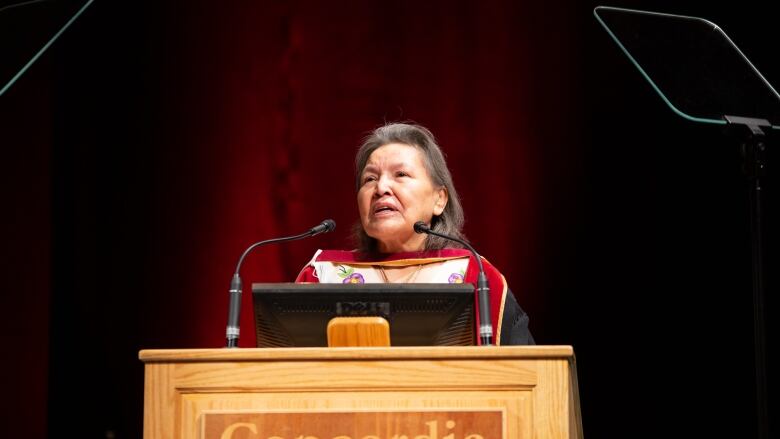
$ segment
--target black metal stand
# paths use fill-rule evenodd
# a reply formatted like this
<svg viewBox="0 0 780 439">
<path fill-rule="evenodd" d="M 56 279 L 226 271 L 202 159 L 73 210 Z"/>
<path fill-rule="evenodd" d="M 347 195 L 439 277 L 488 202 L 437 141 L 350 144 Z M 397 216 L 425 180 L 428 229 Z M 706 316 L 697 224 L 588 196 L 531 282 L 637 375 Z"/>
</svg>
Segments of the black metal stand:
<svg viewBox="0 0 780 439">
<path fill-rule="evenodd" d="M 769 439 L 769 433 L 767 399 L 766 352 L 765 332 L 763 258 L 762 205 L 762 179 L 766 174 L 766 136 L 762 128 L 771 127 L 770 123 L 765 120 L 728 116 L 724 116 L 730 125 L 743 125 L 748 130 L 743 130 L 743 140 L 741 146 L 741 151 L 743 159 L 743 168 L 749 184 L 750 236 L 751 234 L 754 328 L 754 346 L 755 356 L 758 435 L 759 439 Z"/>
</svg>

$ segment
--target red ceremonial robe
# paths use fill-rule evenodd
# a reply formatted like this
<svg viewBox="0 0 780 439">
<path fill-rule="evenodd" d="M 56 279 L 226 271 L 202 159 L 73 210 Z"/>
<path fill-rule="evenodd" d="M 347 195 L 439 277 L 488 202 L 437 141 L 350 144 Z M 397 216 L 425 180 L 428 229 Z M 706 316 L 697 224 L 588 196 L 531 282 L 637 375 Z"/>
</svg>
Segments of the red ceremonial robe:
<svg viewBox="0 0 780 439">
<path fill-rule="evenodd" d="M 458 258 L 468 257 L 469 261 L 463 282 L 476 285 L 479 271 L 478 263 L 470 251 L 463 249 L 443 249 L 431 251 L 397 253 L 384 255 L 368 255 L 354 251 L 328 250 L 321 251 L 312 262 L 324 262 L 339 263 L 349 265 L 383 266 L 404 266 L 443 261 Z M 490 286 L 490 313 L 493 330 L 493 339 L 496 345 L 501 345 L 501 329 L 508 289 L 504 276 L 483 257 L 482 262 Z M 315 267 L 310 263 L 301 271 L 296 279 L 296 283 L 320 283 L 315 274 Z M 476 334 L 479 334 L 479 312 L 476 316 Z M 478 297 L 475 290 L 475 310 L 479 309 Z M 476 341 L 480 345 L 479 336 Z"/>
</svg>

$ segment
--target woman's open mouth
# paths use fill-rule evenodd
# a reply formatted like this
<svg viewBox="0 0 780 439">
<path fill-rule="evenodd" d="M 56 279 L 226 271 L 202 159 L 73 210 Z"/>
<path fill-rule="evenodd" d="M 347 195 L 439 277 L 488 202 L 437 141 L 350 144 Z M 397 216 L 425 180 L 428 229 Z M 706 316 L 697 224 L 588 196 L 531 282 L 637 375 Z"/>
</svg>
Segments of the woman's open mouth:
<svg viewBox="0 0 780 439">
<path fill-rule="evenodd" d="M 379 217 L 392 215 L 397 212 L 397 209 L 391 205 L 386 203 L 379 203 L 374 206 L 373 211 L 373 215 Z"/>
</svg>

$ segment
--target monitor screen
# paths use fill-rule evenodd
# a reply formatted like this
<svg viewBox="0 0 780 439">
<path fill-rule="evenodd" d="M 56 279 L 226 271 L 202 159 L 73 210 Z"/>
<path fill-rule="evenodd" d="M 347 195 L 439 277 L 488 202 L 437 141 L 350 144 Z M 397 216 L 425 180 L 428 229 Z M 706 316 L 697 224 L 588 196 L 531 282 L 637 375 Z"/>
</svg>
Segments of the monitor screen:
<svg viewBox="0 0 780 439">
<path fill-rule="evenodd" d="M 257 347 L 327 347 L 327 325 L 332 318 L 351 316 L 381 316 L 389 322 L 391 346 L 475 345 L 475 313 L 474 286 L 470 284 L 306 284 L 281 283 L 268 284 L 257 283 L 252 285 Z"/>
</svg>

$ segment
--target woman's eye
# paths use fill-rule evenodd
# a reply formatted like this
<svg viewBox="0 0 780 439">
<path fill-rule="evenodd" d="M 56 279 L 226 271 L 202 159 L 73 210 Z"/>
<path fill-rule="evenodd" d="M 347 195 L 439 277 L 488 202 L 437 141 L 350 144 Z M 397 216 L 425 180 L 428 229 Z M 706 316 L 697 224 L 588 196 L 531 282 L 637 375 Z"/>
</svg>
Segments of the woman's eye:
<svg viewBox="0 0 780 439">
<path fill-rule="evenodd" d="M 374 181 L 376 178 L 373 176 L 367 176 L 363 178 L 363 184 L 365 184 L 369 182 Z"/>
<path fill-rule="evenodd" d="M 399 171 L 395 174 L 399 177 L 404 177 L 409 176 L 409 174 L 403 171 Z"/>
</svg>

